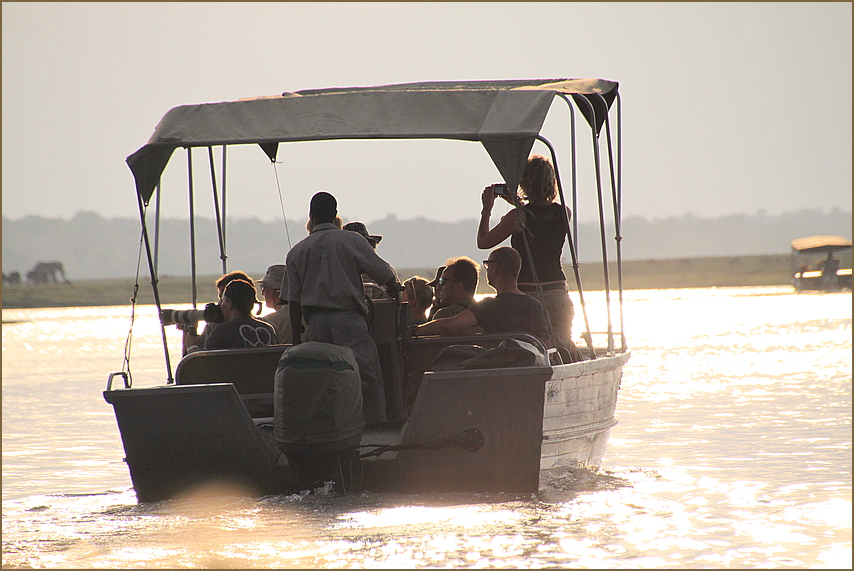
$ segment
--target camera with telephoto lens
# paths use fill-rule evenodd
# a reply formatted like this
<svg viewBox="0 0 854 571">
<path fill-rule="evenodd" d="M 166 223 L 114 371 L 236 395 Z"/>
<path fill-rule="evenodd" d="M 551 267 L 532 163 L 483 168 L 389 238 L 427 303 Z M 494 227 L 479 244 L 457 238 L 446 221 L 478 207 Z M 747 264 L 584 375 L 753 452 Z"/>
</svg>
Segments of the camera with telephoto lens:
<svg viewBox="0 0 854 571">
<path fill-rule="evenodd" d="M 176 325 L 182 329 L 194 329 L 200 320 L 210 323 L 222 323 L 224 320 L 220 307 L 214 303 L 208 303 L 203 310 L 194 309 L 184 310 L 161 309 L 161 321 L 164 326 L 171 325 Z"/>
<path fill-rule="evenodd" d="M 492 187 L 495 197 L 501 196 L 505 196 L 508 191 L 508 185 L 505 183 L 497 183 L 490 186 Z"/>
</svg>

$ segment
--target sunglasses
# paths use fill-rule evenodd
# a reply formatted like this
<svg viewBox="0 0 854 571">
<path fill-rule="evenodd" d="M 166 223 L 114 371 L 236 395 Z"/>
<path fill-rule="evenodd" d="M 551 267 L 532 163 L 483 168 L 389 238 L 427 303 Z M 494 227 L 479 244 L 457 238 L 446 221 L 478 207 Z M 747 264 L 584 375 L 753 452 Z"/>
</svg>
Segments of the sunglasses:
<svg viewBox="0 0 854 571">
<path fill-rule="evenodd" d="M 491 260 L 487 259 L 489 260 L 483 260 L 483 263 L 484 267 L 489 267 L 490 264 L 497 264 L 501 262 L 497 260 Z"/>
<path fill-rule="evenodd" d="M 449 278 L 441 277 L 440 279 L 439 277 L 438 284 L 441 285 L 445 285 L 446 282 L 451 281 L 458 281 L 453 278 Z"/>
</svg>

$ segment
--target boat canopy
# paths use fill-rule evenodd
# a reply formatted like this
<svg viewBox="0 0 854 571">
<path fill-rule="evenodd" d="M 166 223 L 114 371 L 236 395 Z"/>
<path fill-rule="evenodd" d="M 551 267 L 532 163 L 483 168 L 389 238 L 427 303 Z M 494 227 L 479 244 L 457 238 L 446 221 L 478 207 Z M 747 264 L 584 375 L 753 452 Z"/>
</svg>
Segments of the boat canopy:
<svg viewBox="0 0 854 571">
<path fill-rule="evenodd" d="M 840 236 L 832 236 L 819 235 L 815 236 L 805 237 L 793 240 L 791 244 L 792 250 L 803 253 L 826 252 L 848 249 L 852 248 L 852 242 Z"/>
<path fill-rule="evenodd" d="M 173 108 L 161 119 L 148 143 L 126 159 L 133 173 L 139 198 L 147 205 L 174 150 L 179 147 L 187 148 L 237 144 L 259 144 L 270 159 L 275 160 L 279 142 L 345 139 L 420 139 L 433 138 L 478 141 L 483 144 L 507 184 L 514 187 L 518 184 L 531 149 L 555 95 L 571 96 L 593 130 L 598 134 L 618 91 L 618 82 L 599 79 L 547 79 L 412 83 L 369 87 L 336 88 L 287 92 L 280 95 L 225 102 L 188 105 Z"/>
</svg>

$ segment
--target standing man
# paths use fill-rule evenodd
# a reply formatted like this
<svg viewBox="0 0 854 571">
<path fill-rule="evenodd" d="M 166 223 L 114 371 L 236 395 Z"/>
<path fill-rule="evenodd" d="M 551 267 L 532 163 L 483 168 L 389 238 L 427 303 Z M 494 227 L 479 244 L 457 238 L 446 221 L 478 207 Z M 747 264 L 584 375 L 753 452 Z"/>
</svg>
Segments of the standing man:
<svg viewBox="0 0 854 571">
<path fill-rule="evenodd" d="M 348 347 L 353 350 L 359 367 L 363 390 L 364 415 L 366 424 L 378 424 L 386 421 L 385 394 L 377 349 L 369 331 L 366 319 L 368 308 L 361 277 L 365 272 L 379 284 L 384 284 L 390 295 L 396 298 L 399 294 L 400 284 L 392 267 L 378 256 L 367 240 L 357 233 L 339 229 L 334 223 L 337 213 L 337 200 L 328 192 L 319 192 L 311 198 L 309 216 L 313 228 L 310 234 L 291 249 L 286 258 L 287 296 L 294 345 L 302 341 L 302 318 L 306 322 L 305 340 L 328 343 Z"/>
</svg>

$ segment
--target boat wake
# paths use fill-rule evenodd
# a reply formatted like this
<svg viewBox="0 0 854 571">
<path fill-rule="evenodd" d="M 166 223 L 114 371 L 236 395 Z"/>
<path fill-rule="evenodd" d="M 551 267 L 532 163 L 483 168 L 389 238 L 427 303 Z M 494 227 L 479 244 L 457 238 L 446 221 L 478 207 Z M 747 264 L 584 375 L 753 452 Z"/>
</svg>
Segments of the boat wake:
<svg viewBox="0 0 854 571">
<path fill-rule="evenodd" d="M 549 502 L 560 502 L 569 500 L 579 495 L 597 491 L 612 490 L 633 486 L 629 478 L 620 476 L 621 472 L 612 471 L 601 467 L 585 466 L 561 466 L 540 472 L 540 498 Z"/>
</svg>

